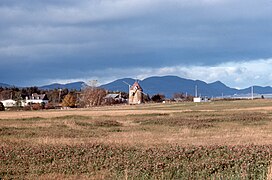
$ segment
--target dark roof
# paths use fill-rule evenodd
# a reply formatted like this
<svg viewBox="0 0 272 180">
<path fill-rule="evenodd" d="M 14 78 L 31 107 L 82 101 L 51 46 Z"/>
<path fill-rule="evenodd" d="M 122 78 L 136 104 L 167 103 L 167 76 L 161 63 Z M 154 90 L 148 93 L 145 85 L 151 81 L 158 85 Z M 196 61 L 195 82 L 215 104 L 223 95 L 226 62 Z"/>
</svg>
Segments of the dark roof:
<svg viewBox="0 0 272 180">
<path fill-rule="evenodd" d="M 32 100 L 37 99 L 44 100 L 48 100 L 47 95 L 45 94 L 40 94 L 40 95 L 36 93 L 33 93 L 31 97 Z"/>
<path fill-rule="evenodd" d="M 119 97 L 119 94 L 109 94 L 104 97 L 106 98 L 113 98 L 114 99 Z"/>
</svg>

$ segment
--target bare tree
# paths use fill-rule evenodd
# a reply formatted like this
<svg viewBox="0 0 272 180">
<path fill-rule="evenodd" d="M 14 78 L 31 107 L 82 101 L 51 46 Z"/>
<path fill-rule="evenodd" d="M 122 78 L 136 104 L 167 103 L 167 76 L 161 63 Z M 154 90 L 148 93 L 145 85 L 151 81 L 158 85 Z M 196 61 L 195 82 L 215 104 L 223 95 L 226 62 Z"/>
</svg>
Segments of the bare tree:
<svg viewBox="0 0 272 180">
<path fill-rule="evenodd" d="M 8 90 L 2 90 L 0 93 L 0 99 L 4 100 L 8 99 L 12 99 L 13 97 L 13 93 L 11 89 L 6 89 Z"/>
<path fill-rule="evenodd" d="M 193 101 L 193 96 L 189 94 L 185 93 L 187 94 L 181 93 L 176 93 L 173 95 L 173 99 L 177 101 Z"/>
<path fill-rule="evenodd" d="M 106 90 L 92 86 L 88 86 L 84 88 L 82 92 L 81 101 L 82 106 L 87 107 L 98 106 L 102 105 L 104 101 L 104 97 L 106 96 Z"/>
<path fill-rule="evenodd" d="M 174 93 L 173 98 L 176 99 L 185 99 L 186 97 L 187 96 L 182 93 Z"/>
</svg>

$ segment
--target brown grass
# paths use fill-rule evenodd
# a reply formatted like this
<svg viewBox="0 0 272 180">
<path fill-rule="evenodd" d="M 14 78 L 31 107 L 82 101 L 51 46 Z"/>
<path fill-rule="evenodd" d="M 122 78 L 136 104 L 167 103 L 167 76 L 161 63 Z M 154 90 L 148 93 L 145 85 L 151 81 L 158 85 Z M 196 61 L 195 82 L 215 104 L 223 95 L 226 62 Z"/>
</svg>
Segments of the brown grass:
<svg viewBox="0 0 272 180">
<path fill-rule="evenodd" d="M 111 110 L 113 109 L 107 110 L 95 110 L 91 109 L 87 110 L 86 109 L 80 110 L 74 109 L 76 110 L 59 110 L 39 111 L 30 111 L 10 112 L 0 112 L 0 118 L 3 119 L 7 119 L 30 118 L 34 117 L 49 118 L 53 118 L 63 116 L 120 116 L 134 114 L 143 114 L 162 113 L 180 112 L 182 111 L 168 110 L 139 110 L 124 110 L 116 108 L 117 109 Z"/>
<path fill-rule="evenodd" d="M 13 144 L 25 146 L 50 146 L 55 147 L 68 145 L 73 146 L 91 144 L 102 144 L 111 146 L 149 148 L 161 148 L 162 150 L 170 146 L 180 146 L 184 147 L 199 146 L 209 147 L 211 146 L 266 145 L 272 145 L 272 101 L 265 100 L 250 101 L 216 102 L 199 104 L 189 103 L 159 104 L 151 104 L 135 106 L 123 106 L 103 107 L 88 109 L 64 110 L 17 112 L 0 112 L 0 144 L 3 146 Z M 109 179 L 110 173 L 105 169 L 92 174 L 61 174 L 56 173 L 50 174 L 30 174 L 24 179 Z M 271 165 L 266 179 L 271 179 Z M 125 172 L 123 177 L 127 177 Z"/>
<path fill-rule="evenodd" d="M 272 107 L 267 105 L 272 104 L 269 100 L 257 100 L 252 103 L 252 101 L 224 102 L 219 102 L 203 104 L 186 103 L 174 104 L 154 104 L 134 106 L 125 106 L 103 107 L 90 109 L 45 111 L 13 112 L 0 112 L 0 132 L 1 136 L 0 141 L 8 141 L 25 142 L 43 144 L 70 144 L 96 142 L 111 144 L 123 144 L 145 146 L 151 146 L 168 144 L 191 145 L 229 145 L 258 144 L 260 145 L 272 143 L 272 130 L 271 111 Z"/>
<path fill-rule="evenodd" d="M 268 168 L 267 180 L 272 180 L 272 163 Z"/>
</svg>

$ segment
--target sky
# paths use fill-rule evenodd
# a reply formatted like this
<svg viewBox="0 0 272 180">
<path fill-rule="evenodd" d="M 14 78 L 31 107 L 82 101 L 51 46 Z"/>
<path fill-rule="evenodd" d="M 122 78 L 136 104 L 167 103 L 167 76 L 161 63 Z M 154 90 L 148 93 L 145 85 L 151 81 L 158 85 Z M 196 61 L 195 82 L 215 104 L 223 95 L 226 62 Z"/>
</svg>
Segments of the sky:
<svg viewBox="0 0 272 180">
<path fill-rule="evenodd" d="M 139 79 L 154 76 L 174 75 L 184 78 L 202 80 L 209 83 L 219 80 L 231 87 L 240 88 L 248 87 L 253 85 L 272 86 L 272 0 L 120 0 L 4 0 L 0 0 L 0 82 L 20 86 L 38 86 L 56 82 L 63 83 L 78 81 L 85 81 L 98 80 L 100 85 L 117 79 L 129 77 Z"/>
</svg>

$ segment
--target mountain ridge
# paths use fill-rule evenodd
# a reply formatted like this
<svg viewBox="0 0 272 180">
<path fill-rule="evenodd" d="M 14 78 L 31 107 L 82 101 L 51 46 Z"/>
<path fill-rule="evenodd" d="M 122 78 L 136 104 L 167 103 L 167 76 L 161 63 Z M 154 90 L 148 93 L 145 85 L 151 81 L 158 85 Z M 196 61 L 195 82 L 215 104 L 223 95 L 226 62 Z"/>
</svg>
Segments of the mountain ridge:
<svg viewBox="0 0 272 180">
<path fill-rule="evenodd" d="M 152 95 L 160 93 L 165 95 L 166 97 L 171 98 L 174 93 L 186 93 L 191 95 L 195 95 L 196 87 L 198 92 L 198 96 L 204 96 L 213 97 L 211 96 L 217 97 L 222 95 L 227 96 L 238 94 L 251 94 L 251 87 L 246 88 L 242 89 L 238 89 L 229 87 L 220 81 L 216 81 L 211 83 L 207 83 L 203 81 L 199 80 L 195 80 L 187 79 L 176 76 L 153 76 L 147 78 L 140 81 L 139 82 L 143 89 L 146 94 Z M 105 84 L 99 87 L 113 91 L 123 91 L 128 92 L 128 86 L 124 83 L 124 79 L 129 79 L 131 85 L 137 80 L 130 78 L 121 78 L 123 79 L 118 79 L 112 82 Z M 272 87 L 270 86 L 263 87 L 259 86 L 254 86 L 254 92 L 259 94 L 270 93 L 272 94 Z"/>
<path fill-rule="evenodd" d="M 72 89 L 81 90 L 84 85 L 85 87 L 86 83 L 82 81 L 78 81 L 78 82 L 67 83 L 65 84 L 55 83 L 47 85 L 41 86 L 39 88 L 47 90 L 58 89 L 64 89 L 66 88 L 70 90 Z"/>
<path fill-rule="evenodd" d="M 186 93 L 191 95 L 195 95 L 195 91 L 197 87 L 198 96 L 218 97 L 223 95 L 226 96 L 244 94 L 251 94 L 251 87 L 240 89 L 232 88 L 226 85 L 220 81 L 216 81 L 211 83 L 207 83 L 203 81 L 199 80 L 195 80 L 183 78 L 176 76 L 172 76 L 154 76 L 148 77 L 142 80 L 138 80 L 145 93 L 150 95 L 159 94 L 163 94 L 169 98 L 173 97 L 174 93 Z M 122 78 L 113 81 L 109 83 L 101 85 L 100 87 L 110 91 L 116 91 L 129 92 L 129 85 L 131 85 L 137 80 L 132 78 Z M 47 85 L 41 86 L 39 88 L 48 90 L 55 89 L 62 89 L 66 88 L 71 90 L 72 89 L 80 90 L 87 84 L 82 81 L 77 81 L 79 82 L 75 82 L 64 84 L 55 83 Z M 264 87 L 260 86 L 254 86 L 254 93 L 261 94 L 272 94 L 272 86 L 266 86 Z M 0 83 L 0 87 L 15 87 L 8 84 Z"/>
<path fill-rule="evenodd" d="M 8 87 L 12 87 L 14 86 L 4 83 L 0 83 L 0 87 L 4 87 L 5 89 L 5 87 L 10 88 Z"/>
</svg>

